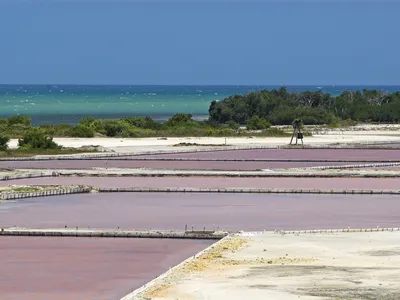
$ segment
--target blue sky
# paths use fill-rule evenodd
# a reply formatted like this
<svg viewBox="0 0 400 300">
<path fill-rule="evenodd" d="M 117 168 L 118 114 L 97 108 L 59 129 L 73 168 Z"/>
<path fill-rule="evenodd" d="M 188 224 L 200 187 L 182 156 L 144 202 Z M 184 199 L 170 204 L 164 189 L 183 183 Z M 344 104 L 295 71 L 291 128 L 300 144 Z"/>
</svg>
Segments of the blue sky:
<svg viewBox="0 0 400 300">
<path fill-rule="evenodd" d="M 72 1 L 36 1 L 0 0 L 0 83 L 117 84 L 280 84 L 284 85 L 301 84 L 384 84 L 389 85 L 400 84 L 400 1 L 321 0 L 317 1 L 241 1 L 235 0 L 197 1 L 193 0 L 179 1 L 164 0 L 130 1 Z"/>
</svg>

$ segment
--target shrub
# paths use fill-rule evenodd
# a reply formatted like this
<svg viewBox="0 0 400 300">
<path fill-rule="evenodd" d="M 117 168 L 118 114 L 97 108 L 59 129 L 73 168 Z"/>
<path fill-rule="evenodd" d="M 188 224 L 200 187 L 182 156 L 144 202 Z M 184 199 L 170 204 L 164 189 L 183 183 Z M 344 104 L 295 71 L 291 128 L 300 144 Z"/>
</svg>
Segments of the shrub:
<svg viewBox="0 0 400 300">
<path fill-rule="evenodd" d="M 112 120 L 107 120 L 103 121 L 103 129 L 105 130 L 105 134 L 110 137 L 115 137 L 122 129 L 118 121 Z"/>
<path fill-rule="evenodd" d="M 27 116 L 15 116 L 8 118 L 8 126 L 13 126 L 11 125 L 19 124 L 23 125 L 27 127 L 30 127 L 31 125 L 31 118 Z"/>
<path fill-rule="evenodd" d="M 151 118 L 149 117 L 127 117 L 120 120 L 123 121 L 127 123 L 132 126 L 143 129 L 148 129 L 157 130 L 161 129 L 162 125 Z"/>
<path fill-rule="evenodd" d="M 198 123 L 193 120 L 192 119 L 192 115 L 190 114 L 177 113 L 165 122 L 166 126 L 170 127 L 183 126 L 192 126 L 196 124 L 196 123 Z"/>
<path fill-rule="evenodd" d="M 327 127 L 331 128 L 335 128 L 344 127 L 353 126 L 357 125 L 357 121 L 355 121 L 351 119 L 342 120 L 339 118 L 333 118 L 332 122 L 328 124 L 327 123 Z"/>
<path fill-rule="evenodd" d="M 231 128 L 222 128 L 224 129 L 219 129 L 216 131 L 216 135 L 219 136 L 232 136 L 233 132 Z"/>
<path fill-rule="evenodd" d="M 81 125 L 89 128 L 94 132 L 104 133 L 105 135 L 105 131 L 103 125 L 104 125 L 104 121 L 99 119 L 96 119 L 92 117 L 85 117 L 79 121 L 78 125 Z"/>
<path fill-rule="evenodd" d="M 0 118 L 0 127 L 7 127 L 8 125 L 8 119 L 6 118 Z"/>
<path fill-rule="evenodd" d="M 127 123 L 127 122 L 119 120 L 120 121 L 114 120 L 104 120 L 103 123 L 103 129 L 105 134 L 110 137 L 117 137 L 115 136 L 127 137 L 131 136 L 131 131 L 135 128 L 131 126 Z"/>
<path fill-rule="evenodd" d="M 251 117 L 246 126 L 248 130 L 257 130 L 268 129 L 271 125 L 267 120 L 256 115 L 255 115 Z"/>
<path fill-rule="evenodd" d="M 8 143 L 10 140 L 10 138 L 6 136 L 0 135 L 0 151 L 7 151 L 8 149 Z"/>
<path fill-rule="evenodd" d="M 132 126 L 130 126 L 127 124 L 122 123 L 121 125 L 121 129 L 118 133 L 118 136 L 123 137 L 132 137 L 132 138 L 136 137 L 140 137 L 143 135 L 142 130 Z"/>
<path fill-rule="evenodd" d="M 357 125 L 357 121 L 353 120 L 349 118 L 343 121 L 349 126 L 355 126 Z"/>
<path fill-rule="evenodd" d="M 240 124 L 237 123 L 232 120 L 231 120 L 227 122 L 228 126 L 228 127 L 234 130 L 238 130 L 240 128 Z"/>
<path fill-rule="evenodd" d="M 85 117 L 83 118 L 79 121 L 79 125 L 88 126 L 89 126 L 93 123 L 97 121 L 98 120 L 93 117 Z"/>
<path fill-rule="evenodd" d="M 72 128 L 70 132 L 70 135 L 73 137 L 88 137 L 86 138 L 94 137 L 94 132 L 90 127 L 80 124 L 78 124 L 78 125 Z"/>
<path fill-rule="evenodd" d="M 21 136 L 29 130 L 32 128 L 26 126 L 22 124 L 14 124 L 8 127 L 7 127 L 6 131 L 8 135 L 15 136 Z"/>
<path fill-rule="evenodd" d="M 46 135 L 53 136 L 73 136 L 72 133 L 74 126 L 68 124 L 64 124 L 50 125 L 46 124 L 44 125 L 40 125 L 39 128 L 42 133 Z"/>
<path fill-rule="evenodd" d="M 60 146 L 54 142 L 52 137 L 46 135 L 39 130 L 32 130 L 27 133 L 20 139 L 18 141 L 18 145 L 20 148 L 27 149 L 61 149 L 61 146 Z"/>
<path fill-rule="evenodd" d="M 287 133 L 283 130 L 279 128 L 273 127 L 266 129 L 266 134 L 267 132 L 268 136 L 286 136 L 291 135 Z"/>
</svg>

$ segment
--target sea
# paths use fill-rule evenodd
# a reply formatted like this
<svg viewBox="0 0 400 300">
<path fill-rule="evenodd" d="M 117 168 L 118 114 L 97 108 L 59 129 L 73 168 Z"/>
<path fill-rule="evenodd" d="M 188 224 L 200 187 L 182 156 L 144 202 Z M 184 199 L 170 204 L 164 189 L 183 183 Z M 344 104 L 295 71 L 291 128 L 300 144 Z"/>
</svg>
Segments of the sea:
<svg viewBox="0 0 400 300">
<path fill-rule="evenodd" d="M 185 113 L 192 114 L 195 120 L 202 120 L 207 119 L 209 106 L 213 100 L 222 100 L 231 95 L 240 95 L 253 91 L 278 89 L 282 86 L 232 86 L 190 86 L 184 85 L 180 86 L 132 85 L 38 85 L 15 84 L 11 85 L 0 85 L 0 117 L 7 117 L 19 115 L 26 115 L 31 116 L 33 125 L 48 124 L 77 124 L 81 118 L 88 116 L 107 119 L 117 119 L 128 116 L 149 116 L 158 121 L 164 121 L 176 113 Z M 300 92 L 321 90 L 334 96 L 340 95 L 344 90 L 352 90 L 375 89 L 389 93 L 400 91 L 400 86 L 316 86 L 285 86 L 289 92 Z"/>
</svg>

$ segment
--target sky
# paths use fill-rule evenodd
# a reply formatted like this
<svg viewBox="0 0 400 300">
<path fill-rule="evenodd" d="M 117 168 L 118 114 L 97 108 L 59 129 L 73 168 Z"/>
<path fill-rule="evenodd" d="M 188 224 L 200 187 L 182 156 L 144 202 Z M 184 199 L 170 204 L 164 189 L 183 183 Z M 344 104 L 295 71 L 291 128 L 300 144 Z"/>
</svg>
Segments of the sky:
<svg viewBox="0 0 400 300">
<path fill-rule="evenodd" d="M 0 0 L 0 84 L 108 84 L 209 85 L 388 85 L 400 84 L 400 1 L 370 0 L 271 1 L 233 0 L 196 1 L 150 0 L 145 1 L 59 0 Z"/>
</svg>

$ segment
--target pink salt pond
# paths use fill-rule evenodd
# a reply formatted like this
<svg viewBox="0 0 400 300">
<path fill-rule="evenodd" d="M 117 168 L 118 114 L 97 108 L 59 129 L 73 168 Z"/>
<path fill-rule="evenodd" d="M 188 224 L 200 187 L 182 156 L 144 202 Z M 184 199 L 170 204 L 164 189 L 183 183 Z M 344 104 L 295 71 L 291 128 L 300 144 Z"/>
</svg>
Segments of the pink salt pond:
<svg viewBox="0 0 400 300">
<path fill-rule="evenodd" d="M 184 229 L 186 225 L 190 228 L 201 229 L 221 229 L 233 231 L 245 230 L 304 229 L 362 227 L 397 227 L 400 219 L 400 202 L 397 195 L 339 195 L 295 194 L 235 194 L 171 193 L 104 193 L 102 194 L 80 194 L 65 196 L 26 199 L 14 202 L 3 202 L 0 206 L 0 227 L 14 226 L 46 228 L 67 226 L 72 227 L 112 228 L 137 229 Z"/>
<path fill-rule="evenodd" d="M 100 300 L 119 299 L 187 258 L 195 254 L 210 245 L 213 241 L 155 239 L 121 239 L 99 238 L 17 237 L 0 237 L 0 300 L 15 300 L 19 299 L 42 300 L 46 299 L 57 300 L 69 300 L 73 299 L 92 300 Z"/>
</svg>

